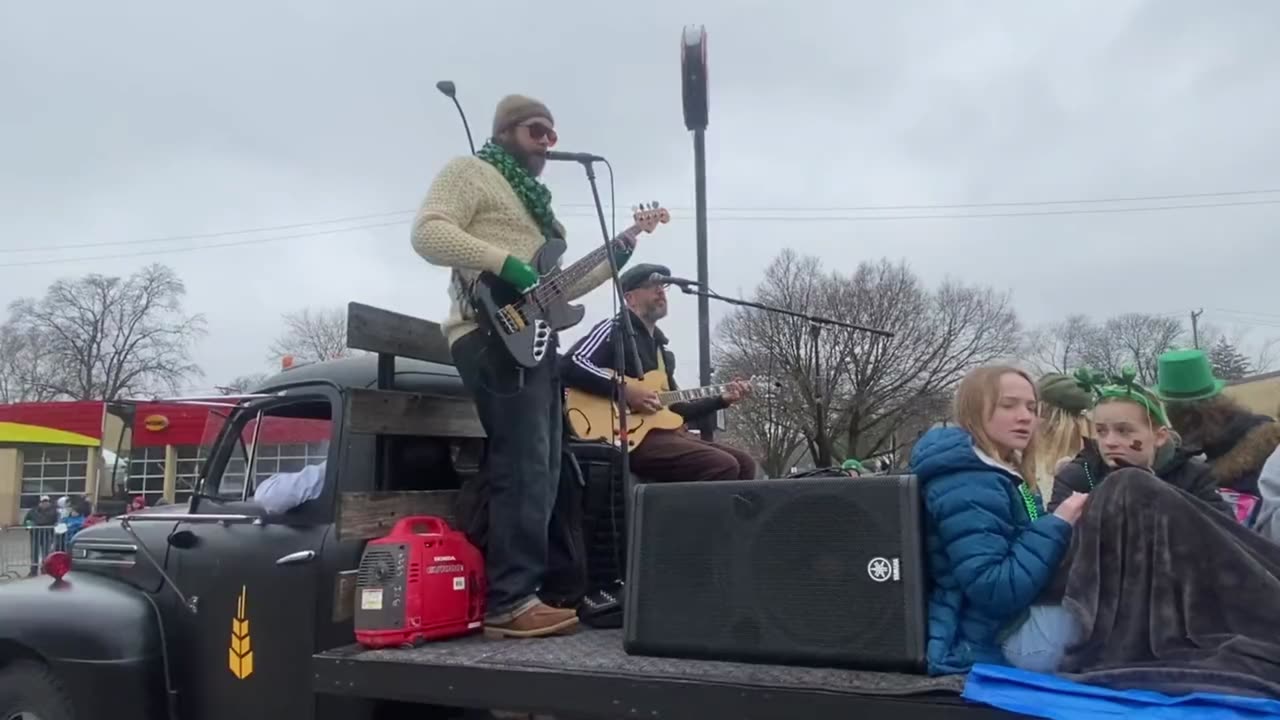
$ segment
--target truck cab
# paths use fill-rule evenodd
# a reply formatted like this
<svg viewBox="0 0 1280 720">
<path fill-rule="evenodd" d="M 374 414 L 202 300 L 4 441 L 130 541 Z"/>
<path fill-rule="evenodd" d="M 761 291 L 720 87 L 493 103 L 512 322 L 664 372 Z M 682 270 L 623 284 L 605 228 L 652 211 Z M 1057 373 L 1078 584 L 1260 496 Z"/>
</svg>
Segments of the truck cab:
<svg viewBox="0 0 1280 720">
<path fill-rule="evenodd" d="M 211 406 L 210 447 L 194 494 L 188 505 L 153 508 L 85 529 L 69 548 L 72 572 L 52 582 L 46 576 L 0 585 L 0 718 L 23 717 L 22 711 L 45 720 L 109 712 L 116 717 L 159 718 L 357 717 L 366 714 L 333 700 L 320 703 L 310 690 L 313 654 L 352 642 L 356 572 L 365 541 L 385 533 L 397 518 L 411 512 L 452 517 L 452 500 L 462 475 L 477 464 L 484 436 L 435 325 L 352 303 L 350 321 L 355 349 L 373 352 L 284 371 L 247 396 L 187 400 Z M 284 492 L 292 507 L 256 502 L 255 489 L 281 469 L 281 461 L 259 450 L 300 435 L 305 436 L 306 477 L 284 480 L 308 485 Z M 412 354 L 432 356 L 433 361 L 379 354 L 391 326 L 431 339 Z"/>
<path fill-rule="evenodd" d="M 433 515 L 452 521 L 457 490 L 478 469 L 484 446 L 484 432 L 436 324 L 352 302 L 348 317 L 348 344 L 362 355 L 284 370 L 248 396 L 186 399 L 212 407 L 211 445 L 190 503 L 132 513 L 80 531 L 69 548 L 70 572 L 0 584 L 0 720 L 67 720 L 99 716 L 170 720 L 443 717 L 495 708 L 554 713 L 559 717 L 818 717 L 859 715 L 871 718 L 1008 717 L 959 699 L 961 680 L 839 670 L 630 658 L 622 650 L 620 631 L 585 631 L 569 637 L 491 646 L 476 636 L 404 650 L 367 650 L 353 644 L 357 575 L 366 541 L 385 535 L 402 516 Z M 304 437 L 302 472 L 262 450 L 281 438 Z M 280 492 L 255 497 L 273 477 Z"/>
</svg>

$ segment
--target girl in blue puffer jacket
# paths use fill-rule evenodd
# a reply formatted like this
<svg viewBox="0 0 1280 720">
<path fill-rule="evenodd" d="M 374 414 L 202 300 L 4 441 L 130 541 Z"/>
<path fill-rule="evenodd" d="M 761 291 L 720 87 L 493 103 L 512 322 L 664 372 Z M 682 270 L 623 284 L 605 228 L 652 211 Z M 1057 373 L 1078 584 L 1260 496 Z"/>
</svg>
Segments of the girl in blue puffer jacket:
<svg viewBox="0 0 1280 720">
<path fill-rule="evenodd" d="M 1042 673 L 1055 671 L 1068 645 L 1078 639 L 1079 625 L 1061 606 L 1032 604 L 1050 583 L 1068 547 L 1073 525 L 1081 514 L 1086 495 L 1077 493 L 1063 502 L 1053 515 L 1045 512 L 1030 465 L 1033 455 L 1029 450 L 1039 417 L 1036 387 L 1027 374 L 1010 366 L 990 366 L 973 370 L 960 382 L 955 400 L 956 427 L 933 428 L 913 447 L 911 469 L 921 482 L 925 508 L 926 541 L 931 587 L 929 605 L 927 654 L 930 674 L 964 673 L 975 663 L 1008 664 Z"/>
</svg>

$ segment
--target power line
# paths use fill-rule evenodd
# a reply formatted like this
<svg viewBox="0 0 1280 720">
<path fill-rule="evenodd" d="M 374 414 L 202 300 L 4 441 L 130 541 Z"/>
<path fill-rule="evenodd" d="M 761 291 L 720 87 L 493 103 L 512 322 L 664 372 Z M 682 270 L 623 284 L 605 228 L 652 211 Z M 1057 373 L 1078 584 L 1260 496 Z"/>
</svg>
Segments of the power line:
<svg viewBox="0 0 1280 720">
<path fill-rule="evenodd" d="M 397 226 L 403 226 L 403 221 L 389 222 L 360 225 L 336 229 L 263 238 L 256 238 L 231 242 L 210 244 L 188 247 L 85 257 L 62 258 L 11 263 L 0 263 L 0 268 L 29 266 L 75 262 L 106 260 L 135 257 L 172 254 L 202 250 L 260 244 L 277 241 L 321 236 L 374 228 Z"/>
<path fill-rule="evenodd" d="M 1076 199 L 1072 200 L 1017 201 L 970 203 L 898 205 L 883 205 L 810 207 L 806 206 L 792 207 L 741 207 L 719 206 L 708 208 L 712 210 L 739 212 L 760 211 L 838 212 L 977 208 L 992 207 L 1016 207 L 1154 201 L 1159 201 L 1240 196 L 1280 193 L 1280 189 L 1247 190 L 1178 194 Z M 563 204 L 562 207 L 594 208 L 594 205 L 579 203 L 575 204 Z M 669 207 L 668 210 L 692 210 L 692 207 Z"/>
<path fill-rule="evenodd" d="M 1085 208 L 1004 213 L 978 213 L 868 216 L 850 215 L 748 215 L 711 217 L 712 221 L 804 222 L 856 222 L 983 219 L 1017 217 L 1036 217 L 1099 214 L 1119 214 L 1268 205 L 1280 204 L 1278 199 L 1120 208 Z M 206 239 L 322 225 L 339 222 L 407 214 L 413 210 L 398 211 L 345 217 L 313 222 L 260 227 L 218 232 L 122 241 L 16 248 L 0 248 L 0 252 L 30 252 L 142 244 L 148 243 Z M 104 260 L 138 256 L 159 255 L 208 249 L 248 245 L 372 228 L 403 225 L 406 220 L 353 226 L 345 228 L 223 243 L 131 253 L 10 263 L 0 263 L 0 268 L 29 266 L 92 260 Z M 1259 190 L 1215 194 L 1219 195 L 1276 192 Z M 566 217 L 585 217 L 585 214 L 565 213 Z M 1086 201 L 1044 201 L 1048 204 Z M 1108 202 L 1112 199 L 1101 199 L 1092 202 Z M 1198 196 L 1216 195 L 1206 193 Z"/>
<path fill-rule="evenodd" d="M 1269 313 L 1256 311 L 1244 311 L 1219 308 L 1209 308 L 1215 312 L 1224 313 L 1233 315 L 1250 316 L 1255 316 L 1268 319 L 1269 320 L 1280 321 L 1280 314 Z"/>
<path fill-rule="evenodd" d="M 740 221 L 783 222 L 865 222 L 888 221 L 943 220 L 977 219 L 1105 214 L 1119 214 L 1266 205 L 1280 204 L 1280 198 L 1266 200 L 1155 206 L 1124 208 L 1091 208 L 1004 213 L 981 213 L 865 216 L 855 215 L 749 215 L 709 217 L 709 221 L 725 222 Z"/>
<path fill-rule="evenodd" d="M 1280 188 L 1234 191 L 1058 200 L 936 204 L 842 206 L 747 207 L 743 206 L 713 206 L 708 209 L 717 212 L 796 213 L 859 212 L 899 210 L 952 209 L 994 207 L 1022 207 L 1152 201 L 1254 195 L 1280 193 Z M 119 241 L 109 241 L 75 244 L 0 248 L 0 253 L 32 252 L 195 240 L 292 229 L 343 222 L 349 222 L 414 213 L 412 209 L 341 217 L 325 220 L 248 228 L 235 230 Z M 909 216 L 890 216 L 882 218 L 847 218 L 843 216 L 820 216 L 786 215 L 776 218 L 769 216 L 752 216 L 740 218 L 714 218 L 726 220 L 746 219 L 771 221 L 776 219 L 805 221 L 818 220 L 874 219 L 895 220 L 983 218 L 1037 214 L 1033 213 L 1002 213 L 998 214 L 976 214 Z M 1153 210 L 1170 210 L 1234 206 L 1238 204 L 1274 204 L 1280 200 L 1265 200 L 1252 203 L 1220 203 L 1162 206 L 1150 208 L 1135 208 L 1063 211 L 1069 215 L 1091 212 L 1139 212 Z M 593 209 L 594 205 L 568 203 L 560 206 L 571 209 Z M 668 207 L 669 210 L 693 210 L 687 207 Z"/>
<path fill-rule="evenodd" d="M 414 211 L 397 211 L 391 212 L 342 217 L 326 220 L 270 226 L 263 226 L 236 230 L 120 241 L 108 241 L 78 244 L 16 247 L 17 248 L 0 248 L 0 253 L 32 252 L 141 244 L 206 239 L 291 229 L 393 216 L 408 213 Z"/>
</svg>

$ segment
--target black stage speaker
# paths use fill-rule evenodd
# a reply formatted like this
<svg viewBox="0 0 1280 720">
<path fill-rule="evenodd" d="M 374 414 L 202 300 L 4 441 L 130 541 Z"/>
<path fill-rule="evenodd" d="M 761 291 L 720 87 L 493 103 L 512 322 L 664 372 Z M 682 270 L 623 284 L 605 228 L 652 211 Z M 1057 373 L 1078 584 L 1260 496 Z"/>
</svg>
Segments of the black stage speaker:
<svg viewBox="0 0 1280 720">
<path fill-rule="evenodd" d="M 626 651 L 632 654 L 919 672 L 924 667 L 927 604 L 919 490 L 915 476 L 877 476 L 861 478 L 811 478 L 637 485 L 630 531 L 624 626 Z"/>
<path fill-rule="evenodd" d="M 571 440 L 568 447 L 577 460 L 583 476 L 583 531 L 589 588 L 593 590 L 609 586 L 624 579 L 626 556 L 626 529 L 625 484 L 621 475 L 619 450 L 610 444 Z"/>
</svg>

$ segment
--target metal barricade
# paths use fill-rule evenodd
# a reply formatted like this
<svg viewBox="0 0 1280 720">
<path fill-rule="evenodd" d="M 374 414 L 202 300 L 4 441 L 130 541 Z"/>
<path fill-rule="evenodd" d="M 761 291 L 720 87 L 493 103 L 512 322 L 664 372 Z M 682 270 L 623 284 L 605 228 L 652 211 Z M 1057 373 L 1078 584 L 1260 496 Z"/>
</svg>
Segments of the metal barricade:
<svg viewBox="0 0 1280 720">
<path fill-rule="evenodd" d="M 45 557 L 53 551 L 66 551 L 69 537 L 64 526 L 43 526 L 39 527 L 18 527 L 0 528 L 0 582 L 23 578 L 42 573 L 42 564 Z"/>
</svg>

